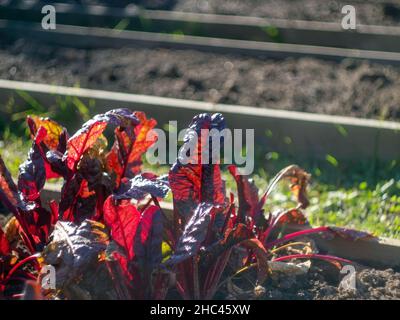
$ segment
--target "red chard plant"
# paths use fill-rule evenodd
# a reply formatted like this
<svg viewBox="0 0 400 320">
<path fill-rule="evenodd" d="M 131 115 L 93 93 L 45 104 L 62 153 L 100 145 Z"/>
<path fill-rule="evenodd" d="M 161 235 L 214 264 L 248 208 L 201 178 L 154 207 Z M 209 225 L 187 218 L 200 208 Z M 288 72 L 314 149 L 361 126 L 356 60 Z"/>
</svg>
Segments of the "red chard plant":
<svg viewBox="0 0 400 320">
<path fill-rule="evenodd" d="M 111 299 L 165 299 L 174 288 L 183 299 L 213 299 L 224 283 L 239 270 L 255 267 L 257 271 L 257 285 L 262 285 L 271 272 L 270 261 L 290 261 L 296 259 L 321 259 L 337 263 L 351 263 L 344 259 L 306 251 L 296 254 L 282 254 L 292 241 L 317 233 L 354 239 L 370 235 L 349 230 L 326 227 L 310 228 L 303 211 L 308 205 L 306 190 L 310 175 L 296 165 L 285 168 L 272 180 L 267 190 L 261 195 L 253 181 L 233 165 L 226 166 L 212 161 L 213 142 L 210 136 L 201 134 L 203 129 L 221 131 L 227 126 L 221 114 L 202 114 L 195 116 L 189 126 L 177 158 L 167 176 L 158 176 L 149 172 L 142 172 L 142 156 L 156 141 L 157 137 L 153 131 L 157 121 L 147 118 L 143 112 L 133 112 L 127 109 L 116 109 L 91 118 L 71 138 L 65 128 L 48 118 L 28 117 L 27 121 L 33 143 L 26 160 L 21 166 L 16 185 L 0 156 L 0 201 L 14 216 L 0 232 L 0 298 L 15 299 L 30 296 L 22 290 L 34 285 L 35 299 L 94 299 L 105 296 Z M 294 208 L 271 213 L 265 212 L 265 205 L 276 186 L 282 180 L 289 181 L 298 204 Z M 44 201 L 43 192 L 46 182 L 52 179 L 63 181 L 59 200 Z M 49 265 L 54 266 L 57 275 L 54 289 L 41 288 L 42 270 Z M 226 168 L 236 182 L 238 195 L 226 189 L 221 173 Z M 173 213 L 168 214 L 159 204 L 169 191 L 173 195 Z M 300 231 L 277 236 L 282 227 L 290 224 L 304 226 Z M 104 132 L 109 127 L 114 128 L 114 140 L 110 149 Z M 105 279 L 101 284 L 94 277 Z"/>
</svg>

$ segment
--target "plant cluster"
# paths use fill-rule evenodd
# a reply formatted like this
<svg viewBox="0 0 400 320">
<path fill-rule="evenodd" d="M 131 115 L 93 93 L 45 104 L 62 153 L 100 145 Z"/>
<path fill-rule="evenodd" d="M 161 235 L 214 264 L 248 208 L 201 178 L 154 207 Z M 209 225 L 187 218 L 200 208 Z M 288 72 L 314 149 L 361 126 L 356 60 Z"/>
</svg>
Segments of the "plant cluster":
<svg viewBox="0 0 400 320">
<path fill-rule="evenodd" d="M 117 109 L 95 116 L 70 138 L 66 129 L 51 119 L 32 116 L 26 120 L 32 137 L 32 146 L 27 159 L 20 167 L 18 180 L 15 184 L 0 156 L 0 200 L 13 215 L 4 230 L 0 229 L 0 298 L 65 299 L 98 298 L 97 290 L 84 285 L 89 283 L 103 286 L 108 298 L 119 299 L 163 299 L 175 294 L 184 299 L 211 299 L 231 277 L 245 269 L 252 268 L 256 270 L 256 283 L 259 289 L 271 272 L 271 264 L 298 259 L 321 259 L 336 263 L 352 263 L 345 259 L 316 253 L 309 244 L 297 240 L 315 232 L 352 238 L 364 237 L 369 235 L 350 230 L 326 227 L 311 228 L 303 212 L 308 205 L 306 188 L 311 176 L 296 165 L 289 166 L 277 174 L 265 192 L 261 194 L 251 178 L 239 174 L 238 168 L 233 165 L 225 166 L 238 185 L 236 193 L 226 190 L 221 174 L 225 167 L 219 164 L 201 164 L 199 160 L 207 148 L 212 148 L 212 141 L 205 141 L 199 130 L 225 128 L 225 120 L 221 114 L 201 114 L 194 117 L 188 128 L 184 143 L 188 143 L 193 133 L 197 133 L 198 139 L 192 161 L 182 163 L 180 154 L 166 177 L 142 171 L 142 156 L 156 140 L 155 135 L 148 135 L 156 125 L 156 120 L 147 118 L 143 112 L 133 112 L 127 109 Z M 296 207 L 275 212 L 264 212 L 264 205 L 280 180 L 288 180 L 297 202 Z M 46 181 L 56 178 L 63 181 L 60 199 L 44 201 L 43 192 Z M 43 287 L 44 271 L 49 264 L 56 269 L 56 287 Z M 173 195 L 173 215 L 165 212 L 159 202 L 169 193 Z M 283 226 L 300 225 L 302 230 L 287 234 L 279 234 Z M 114 140 L 110 149 L 105 134 L 106 127 L 114 127 Z M 283 254 L 290 245 L 301 245 L 304 250 Z"/>
</svg>

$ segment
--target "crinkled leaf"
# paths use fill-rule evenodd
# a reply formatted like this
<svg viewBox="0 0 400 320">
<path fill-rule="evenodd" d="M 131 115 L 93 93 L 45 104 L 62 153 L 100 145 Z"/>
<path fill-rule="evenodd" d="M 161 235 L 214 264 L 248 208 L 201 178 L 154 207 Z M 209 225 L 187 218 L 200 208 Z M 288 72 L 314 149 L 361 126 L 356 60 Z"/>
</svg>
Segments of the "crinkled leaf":
<svg viewBox="0 0 400 320">
<path fill-rule="evenodd" d="M 55 222 L 54 217 L 51 212 L 46 209 L 41 207 L 38 207 L 30 211 L 24 212 L 21 216 L 27 226 L 29 234 L 33 239 L 35 243 L 36 250 L 41 250 L 43 246 L 47 243 L 52 227 Z"/>
<path fill-rule="evenodd" d="M 106 201 L 104 205 L 104 222 L 111 231 L 112 239 L 123 249 L 128 261 L 132 260 L 135 255 L 134 248 L 134 242 L 137 229 L 140 221 L 141 215 L 137 208 L 127 200 L 116 201 L 111 195 Z"/>
<path fill-rule="evenodd" d="M 71 179 L 64 183 L 61 194 L 61 199 L 59 207 L 59 214 L 60 220 L 63 220 L 75 222 L 78 218 L 76 215 L 76 205 L 78 201 L 78 197 L 83 187 L 84 179 L 80 173 L 76 173 Z"/>
<path fill-rule="evenodd" d="M 105 129 L 107 125 L 107 121 L 98 121 L 93 119 L 88 122 L 84 124 L 83 128 L 79 130 L 76 134 L 69 139 L 67 146 L 67 164 L 69 169 L 73 171 L 76 169 L 77 164 L 83 155 L 96 141 L 102 134 Z"/>
<path fill-rule="evenodd" d="M 24 210 L 28 210 L 30 205 L 23 201 L 18 191 L 17 187 L 12 179 L 10 172 L 7 169 L 0 155 L 0 199 L 5 206 L 14 214 L 18 214 L 18 208 Z"/>
<path fill-rule="evenodd" d="M 57 150 L 63 133 L 67 135 L 65 128 L 64 128 L 55 121 L 48 118 L 44 118 L 35 116 L 29 116 L 27 119 L 28 125 L 30 129 L 32 136 L 35 137 L 38 130 L 42 127 L 46 130 L 47 134 L 45 138 L 43 139 L 43 143 L 51 150 Z"/>
<path fill-rule="evenodd" d="M 34 140 L 33 145 L 29 153 L 28 158 L 20 167 L 19 170 L 18 187 L 20 191 L 23 195 L 28 201 L 37 201 L 40 197 L 40 193 L 45 185 L 46 179 L 46 174 L 45 161 L 42 154 L 39 144 L 46 136 L 46 130 L 42 127 L 40 127 Z"/>
<path fill-rule="evenodd" d="M 108 124 L 111 124 L 115 126 L 129 126 L 129 124 L 138 124 L 138 119 L 134 116 L 132 112 L 127 109 L 117 109 L 96 116 L 84 124 L 82 128 L 71 137 L 68 141 L 66 159 L 68 168 L 73 171 L 75 170 L 77 165 L 84 153 L 90 149 L 96 142 L 98 138 L 102 135 Z"/>
<path fill-rule="evenodd" d="M 151 118 L 147 119 L 145 113 L 141 112 L 135 112 L 135 116 L 139 119 L 140 123 L 134 128 L 135 135 L 135 139 L 133 145 L 129 154 L 127 164 L 126 171 L 124 176 L 129 178 L 139 173 L 142 163 L 141 159 L 143 154 L 154 144 L 157 138 L 154 131 L 150 139 L 149 134 L 157 124 L 156 120 Z"/>
<path fill-rule="evenodd" d="M 197 254 L 202 244 L 206 237 L 211 219 L 211 212 L 214 207 L 210 204 L 204 203 L 199 204 L 194 213 L 186 225 L 184 230 L 176 246 L 175 252 L 167 262 L 166 261 L 167 265 L 174 265 L 179 263 Z"/>
<path fill-rule="evenodd" d="M 26 120 L 30 129 L 32 137 L 33 137 L 36 144 L 36 147 L 40 152 L 44 161 L 45 170 L 47 179 L 58 178 L 61 176 L 66 176 L 66 166 L 64 162 L 58 162 L 57 165 L 51 162 L 52 158 L 48 158 L 46 154 L 56 153 L 65 154 L 68 137 L 67 130 L 56 122 L 48 118 L 42 118 L 35 116 L 31 116 Z M 45 133 L 40 134 L 40 130 Z M 40 139 L 37 138 L 41 135 Z"/>
<path fill-rule="evenodd" d="M 48 164 L 51 168 L 52 171 L 57 175 L 63 177 L 67 177 L 68 171 L 68 170 L 63 159 L 63 153 L 59 151 L 55 150 L 55 151 L 50 150 L 46 152 L 46 159 Z M 46 177 L 49 178 L 49 176 Z"/>
<path fill-rule="evenodd" d="M 111 188 L 111 179 L 108 174 L 104 172 L 103 164 L 100 158 L 88 156 L 85 155 L 80 163 L 79 170 L 83 177 L 87 182 L 89 191 L 95 190 L 97 186 L 103 185 L 107 185 L 107 187 Z"/>
<path fill-rule="evenodd" d="M 78 277 L 90 269 L 93 264 L 97 262 L 99 253 L 106 248 L 106 242 L 107 238 L 102 225 L 86 219 L 83 223 L 78 226 L 71 222 L 59 221 L 55 226 L 51 236 L 51 242 L 45 248 L 42 254 L 46 264 L 52 265 L 56 266 L 56 275 L 57 287 L 62 287 L 72 281 L 76 281 Z"/>
<path fill-rule="evenodd" d="M 123 183 L 118 191 L 114 196 L 115 199 L 132 199 L 141 200 L 148 194 L 158 198 L 164 198 L 167 194 L 169 190 L 168 182 L 164 176 L 157 178 L 148 178 L 144 175 L 138 175 L 124 183 Z"/>
<path fill-rule="evenodd" d="M 209 136 L 201 134 L 202 130 L 210 130 L 215 129 L 220 131 L 225 128 L 225 121 L 221 114 L 201 114 L 193 118 L 184 138 L 184 143 L 179 152 L 178 158 L 176 162 L 172 167 L 169 174 L 169 180 L 174 199 L 175 209 L 181 217 L 185 218 L 190 217 L 197 205 L 202 202 L 207 202 L 216 205 L 220 205 L 225 204 L 225 187 L 221 175 L 219 164 L 212 164 L 210 157 L 213 153 L 213 145 Z M 209 164 L 202 164 L 202 154 L 208 157 Z M 188 146 L 193 146 L 194 154 L 187 155 L 187 150 L 193 150 Z M 185 157 L 189 158 L 183 161 Z"/>
<path fill-rule="evenodd" d="M 115 130 L 115 141 L 113 146 L 107 157 L 107 164 L 109 172 L 114 172 L 117 186 L 119 186 L 120 182 L 124 177 L 131 178 L 141 172 L 142 156 L 150 146 L 154 144 L 157 138 L 154 131 L 151 138 L 150 133 L 157 123 L 154 119 L 147 119 L 143 112 L 135 112 L 134 115 L 140 122 L 133 127 L 120 127 Z"/>
</svg>

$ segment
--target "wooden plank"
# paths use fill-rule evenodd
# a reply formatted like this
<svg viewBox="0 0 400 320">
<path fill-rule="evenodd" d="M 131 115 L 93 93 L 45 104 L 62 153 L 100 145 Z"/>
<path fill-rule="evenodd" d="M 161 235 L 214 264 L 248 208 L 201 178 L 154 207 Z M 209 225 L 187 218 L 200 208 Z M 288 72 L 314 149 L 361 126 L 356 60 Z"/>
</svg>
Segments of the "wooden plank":
<svg viewBox="0 0 400 320">
<path fill-rule="evenodd" d="M 385 64 L 400 65 L 400 52 L 394 52 L 351 49 L 296 44 L 265 42 L 193 36 L 134 31 L 125 31 L 94 27 L 87 27 L 64 25 L 58 24 L 56 30 L 44 30 L 40 23 L 5 20 L 0 20 L 0 35 L 6 39 L 28 38 L 50 44 L 64 46 L 70 46 L 87 49 L 104 48 L 139 47 L 155 48 L 160 47 L 178 49 L 187 49 L 212 52 L 241 54 L 278 59 L 290 57 L 312 57 L 329 60 L 338 61 L 349 58 Z"/>
<path fill-rule="evenodd" d="M 97 90 L 4 80 L 0 80 L 0 103 L 4 104 L 13 96 L 17 105 L 25 103 L 16 92 L 23 91 L 29 94 L 41 104 L 48 107 L 56 105 L 57 97 L 77 97 L 87 105 L 95 103 L 94 112 L 99 113 L 114 108 L 126 107 L 144 111 L 149 115 L 157 119 L 160 128 L 171 120 L 178 121 L 178 129 L 185 128 L 195 114 L 203 112 L 220 112 L 224 114 L 229 128 L 234 129 L 254 129 L 257 148 L 264 152 L 275 151 L 284 155 L 295 156 L 299 159 L 317 159 L 324 160 L 327 154 L 332 155 L 339 161 L 351 161 L 359 164 L 363 161 L 382 162 L 400 159 L 400 123 L 394 122 L 325 115 L 241 106 L 218 104 L 196 101 Z M 273 135 L 265 135 L 268 129 Z M 288 139 L 292 140 L 290 144 L 286 143 Z"/>
<path fill-rule="evenodd" d="M 155 10 L 145 10 L 132 5 L 127 7 L 109 7 L 93 5 L 85 6 L 77 4 L 61 3 L 53 3 L 57 13 L 57 22 L 61 24 L 77 25 L 95 27 L 113 27 L 122 21 L 129 22 L 127 29 L 140 31 L 163 32 L 173 33 L 178 31 L 184 34 L 189 35 L 259 41 L 267 41 L 322 46 L 384 51 L 400 51 L 400 27 L 393 26 L 357 25 L 357 30 L 343 30 L 339 22 L 304 21 L 241 16 L 208 14 L 184 12 Z M 43 1 L 28 0 L 24 1 L 15 1 L 0 6 L 0 19 L 6 19 L 23 20 L 40 22 L 43 16 L 41 12 Z"/>
</svg>

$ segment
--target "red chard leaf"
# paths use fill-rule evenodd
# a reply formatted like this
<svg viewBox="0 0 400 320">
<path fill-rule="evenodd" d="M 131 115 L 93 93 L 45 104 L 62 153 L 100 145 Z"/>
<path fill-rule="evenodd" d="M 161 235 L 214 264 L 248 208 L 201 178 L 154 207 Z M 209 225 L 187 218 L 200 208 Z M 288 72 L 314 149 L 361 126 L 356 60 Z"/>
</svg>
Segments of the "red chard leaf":
<svg viewBox="0 0 400 320">
<path fill-rule="evenodd" d="M 39 146 L 40 142 L 46 137 L 46 130 L 42 127 L 40 127 L 35 138 L 33 145 L 29 153 L 28 158 L 20 167 L 19 170 L 18 187 L 21 192 L 27 201 L 35 201 L 40 200 L 40 193 L 44 186 L 46 181 L 46 170 L 45 163 L 42 152 Z"/>
<path fill-rule="evenodd" d="M 251 180 L 246 176 L 240 175 L 236 166 L 232 165 L 228 167 L 230 172 L 235 179 L 237 186 L 239 202 L 238 217 L 238 223 L 245 223 L 245 217 L 250 217 L 256 225 L 262 216 L 263 212 L 262 208 L 264 204 L 263 199 L 261 202 L 258 195 L 259 190 L 254 183 L 255 182 Z"/>
<path fill-rule="evenodd" d="M 37 132 L 41 127 L 45 129 L 47 133 L 45 139 L 44 137 L 43 142 L 49 150 L 57 150 L 61 141 L 63 136 L 67 137 L 68 135 L 65 128 L 60 125 L 55 121 L 48 118 L 43 118 L 35 116 L 29 116 L 27 119 L 29 129 L 30 129 L 32 137 L 35 137 L 37 134 Z"/>
<path fill-rule="evenodd" d="M 72 281 L 76 281 L 86 270 L 90 270 L 98 260 L 98 256 L 101 251 L 105 250 L 106 246 L 104 239 L 104 234 L 103 227 L 95 222 L 88 220 L 84 220 L 79 226 L 71 222 L 61 221 L 57 222 L 51 235 L 51 241 L 44 249 L 42 255 L 45 263 L 55 266 L 57 274 L 56 281 L 56 286 L 59 290 Z"/>
<path fill-rule="evenodd" d="M 169 190 L 168 181 L 166 181 L 166 176 L 151 179 L 147 178 L 143 175 L 138 175 L 124 183 L 123 183 L 118 191 L 114 196 L 115 199 L 132 199 L 141 200 L 148 194 L 158 198 L 164 198 L 167 194 Z"/>
<path fill-rule="evenodd" d="M 176 246 L 175 252 L 167 262 L 167 265 L 175 265 L 197 254 L 202 244 L 206 238 L 209 226 L 211 219 L 211 213 L 214 208 L 211 204 L 204 203 L 199 204 L 194 213 L 186 225 L 182 235 L 179 240 Z"/>
<path fill-rule="evenodd" d="M 142 270 L 150 274 L 153 269 L 159 266 L 162 260 L 162 248 L 163 226 L 161 212 L 157 206 L 149 206 L 143 213 L 138 228 L 135 241 L 135 256 L 138 263 L 142 265 Z"/>
<path fill-rule="evenodd" d="M 68 168 L 72 171 L 76 171 L 77 165 L 84 153 L 92 147 L 100 136 L 104 133 L 103 132 L 107 126 L 107 122 L 103 121 L 99 121 L 92 119 L 84 125 L 82 129 L 69 139 L 67 145 L 67 157 L 66 159 Z"/>
<path fill-rule="evenodd" d="M 0 226 L 0 257 L 2 256 L 6 256 L 10 254 L 11 253 L 10 248 L 10 246 L 5 234 Z"/>
<path fill-rule="evenodd" d="M 47 210 L 41 207 L 39 207 L 27 212 L 24 212 L 22 216 L 24 220 L 28 227 L 28 230 L 33 238 L 36 250 L 41 250 L 44 244 L 46 244 L 49 238 L 52 227 L 55 223 L 53 215 Z"/>
<path fill-rule="evenodd" d="M 137 208 L 127 200 L 116 201 L 111 195 L 106 201 L 104 205 L 104 222 L 111 231 L 111 235 L 114 241 L 123 249 L 128 260 L 132 260 L 135 255 L 134 248 L 134 242 L 137 229 L 140 221 L 141 215 Z"/>
<path fill-rule="evenodd" d="M 70 170 L 75 171 L 78 163 L 85 152 L 89 150 L 96 142 L 98 138 L 102 135 L 108 124 L 116 126 L 126 127 L 137 124 L 138 120 L 130 110 L 126 109 L 117 109 L 96 116 L 84 124 L 82 128 L 73 136 L 68 140 L 66 157 L 67 165 Z"/>
<path fill-rule="evenodd" d="M 50 167 L 52 172 L 54 173 L 54 174 L 53 178 L 60 177 L 67 177 L 68 171 L 68 169 L 65 164 L 63 160 L 63 152 L 56 150 L 54 151 L 51 150 L 47 151 L 46 156 L 47 163 Z M 45 170 L 49 173 L 50 170 Z M 48 179 L 53 177 L 51 177 L 47 176 Z"/>
<path fill-rule="evenodd" d="M 184 143 L 179 152 L 178 159 L 171 169 L 169 175 L 170 186 L 174 197 L 174 205 L 178 214 L 184 218 L 190 217 L 197 205 L 202 202 L 206 202 L 216 205 L 223 205 L 226 203 L 224 182 L 221 178 L 221 174 L 219 164 L 212 164 L 211 159 L 213 145 L 210 137 L 202 134 L 202 130 L 210 130 L 215 129 L 220 131 L 225 128 L 225 121 L 221 114 L 201 114 L 193 118 L 184 138 Z M 190 159 L 185 159 L 187 156 L 187 150 L 189 145 L 194 145 L 195 152 Z M 202 155 L 208 156 L 208 164 L 202 164 Z"/>
<path fill-rule="evenodd" d="M 7 169 L 0 155 L 0 199 L 5 206 L 14 214 L 18 215 L 18 209 L 28 210 L 29 204 L 25 203 L 21 197 L 18 191 L 17 187 L 12 179 L 10 172 Z"/>
<path fill-rule="evenodd" d="M 131 178 L 141 172 L 142 156 L 150 146 L 154 144 L 157 138 L 154 131 L 151 140 L 149 134 L 157 124 L 154 119 L 147 119 L 143 112 L 135 112 L 134 115 L 139 121 L 134 127 L 120 127 L 115 130 L 115 141 L 113 146 L 107 157 L 107 163 L 109 172 L 115 172 L 117 188 L 124 177 Z"/>
<path fill-rule="evenodd" d="M 63 185 L 62 192 L 61 200 L 59 206 L 59 215 L 60 220 L 63 220 L 75 222 L 77 217 L 75 215 L 75 207 L 78 200 L 78 196 L 83 188 L 84 180 L 82 176 L 79 172 L 76 174 Z"/>
</svg>

